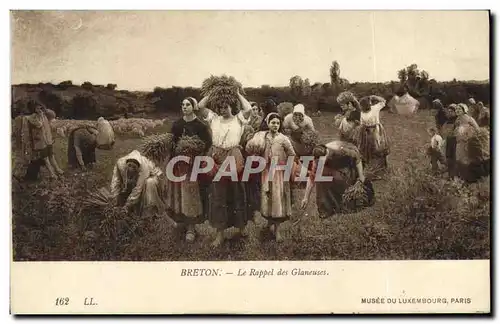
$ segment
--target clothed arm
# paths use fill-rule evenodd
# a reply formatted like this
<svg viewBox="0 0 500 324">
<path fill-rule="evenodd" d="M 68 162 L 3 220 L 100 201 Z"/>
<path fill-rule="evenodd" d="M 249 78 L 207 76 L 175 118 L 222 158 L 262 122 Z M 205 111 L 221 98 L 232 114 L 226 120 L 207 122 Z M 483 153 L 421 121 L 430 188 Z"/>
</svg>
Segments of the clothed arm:
<svg viewBox="0 0 500 324">
<path fill-rule="evenodd" d="M 41 117 L 37 114 L 33 114 L 28 117 L 28 120 L 33 127 L 38 128 L 42 128 L 43 124 L 43 121 Z"/>
<path fill-rule="evenodd" d="M 376 104 L 371 106 L 371 109 L 375 111 L 379 111 L 383 109 L 384 108 L 386 104 L 386 100 L 383 98 L 379 96 L 372 95 L 371 97 L 370 95 L 370 99 L 375 101 L 377 102 Z"/>
<path fill-rule="evenodd" d="M 296 154 L 296 152 L 295 152 L 292 144 L 288 137 L 284 136 L 283 146 L 286 154 L 288 156 L 295 156 Z"/>
<path fill-rule="evenodd" d="M 138 177 L 136 186 L 134 188 L 131 192 L 127 199 L 126 206 L 127 207 L 133 206 L 134 205 L 139 201 L 142 191 L 144 185 L 146 181 L 150 174 L 149 169 L 143 165 L 141 163 L 141 166 Z"/>
<path fill-rule="evenodd" d="M 81 137 L 82 135 L 77 130 L 74 135 L 74 146 L 77 159 L 78 162 L 81 168 L 84 168 L 85 166 L 83 159 L 82 152 L 80 148 L 81 141 Z"/>
<path fill-rule="evenodd" d="M 251 105 L 247 99 L 240 94 L 239 89 L 237 95 L 242 107 L 242 111 L 241 109 L 242 114 L 245 119 L 249 119 L 252 109 Z"/>
<path fill-rule="evenodd" d="M 111 194 L 111 198 L 116 198 L 119 194 L 121 190 L 122 180 L 121 174 L 118 167 L 118 164 L 115 164 L 113 171 L 113 174 L 110 187 Z"/>
</svg>

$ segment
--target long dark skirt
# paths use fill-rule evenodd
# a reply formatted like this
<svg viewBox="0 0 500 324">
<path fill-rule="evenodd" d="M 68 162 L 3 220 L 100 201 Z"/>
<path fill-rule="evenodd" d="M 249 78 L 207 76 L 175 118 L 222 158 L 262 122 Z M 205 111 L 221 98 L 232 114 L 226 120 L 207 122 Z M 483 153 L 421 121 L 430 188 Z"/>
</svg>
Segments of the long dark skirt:
<svg viewBox="0 0 500 324">
<path fill-rule="evenodd" d="M 226 229 L 234 226 L 241 229 L 245 227 L 249 220 L 250 216 L 246 191 L 246 187 L 244 182 L 233 182 L 228 180 L 226 181 L 212 182 L 210 186 L 209 203 L 209 221 L 211 226 L 220 230 Z"/>
<path fill-rule="evenodd" d="M 342 198 L 343 195 L 348 188 L 356 183 L 357 179 L 357 172 L 354 168 L 348 167 L 336 170 L 325 166 L 323 174 L 326 176 L 332 176 L 333 180 L 330 182 L 316 182 L 316 202 L 320 216 L 321 217 L 327 217 L 336 214 L 348 211 L 351 207 L 349 206 L 344 206 Z M 368 206 L 373 204 L 375 200 L 375 192 L 372 184 L 369 180 L 365 182 L 365 187 L 368 193 Z"/>
<path fill-rule="evenodd" d="M 376 175 L 384 172 L 387 170 L 388 166 L 387 158 L 390 152 L 390 142 L 388 137 L 382 124 L 379 124 L 377 129 L 377 126 L 360 126 L 356 131 L 357 143 L 362 156 L 363 164 L 364 168 L 370 168 Z M 378 136 L 380 137 L 380 141 L 377 145 L 376 138 Z"/>
</svg>

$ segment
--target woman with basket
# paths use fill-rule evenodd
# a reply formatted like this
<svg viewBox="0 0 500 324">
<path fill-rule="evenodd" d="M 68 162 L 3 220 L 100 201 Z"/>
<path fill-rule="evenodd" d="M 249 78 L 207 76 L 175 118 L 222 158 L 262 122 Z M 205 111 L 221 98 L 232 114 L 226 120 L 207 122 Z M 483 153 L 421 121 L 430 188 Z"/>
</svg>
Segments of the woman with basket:
<svg viewBox="0 0 500 324">
<path fill-rule="evenodd" d="M 209 154 L 214 160 L 215 166 L 211 173 L 214 177 L 210 186 L 209 195 L 209 214 L 208 218 L 211 226 L 217 230 L 216 237 L 212 244 L 216 248 L 224 242 L 224 231 L 229 228 L 234 227 L 240 235 L 246 236 L 245 229 L 248 222 L 250 215 L 247 203 L 246 189 L 245 185 L 240 179 L 245 163 L 240 143 L 244 133 L 245 125 L 248 125 L 251 112 L 251 104 L 241 95 L 242 87 L 234 78 L 220 77 L 212 77 L 204 81 L 202 88 L 202 93 L 204 97 L 200 102 L 200 106 L 204 108 L 208 106 L 211 110 L 206 119 L 210 126 L 212 134 L 212 147 Z M 229 169 L 232 176 L 222 176 L 218 170 L 222 167 L 223 171 Z"/>
<path fill-rule="evenodd" d="M 373 187 L 370 181 L 365 179 L 362 163 L 361 155 L 358 149 L 354 144 L 336 140 L 323 145 L 318 145 L 314 148 L 313 153 L 315 160 L 313 164 L 313 168 L 309 175 L 305 192 L 304 197 L 301 203 L 301 209 L 305 209 L 309 200 L 314 185 L 316 188 L 316 202 L 320 218 L 325 218 L 348 209 L 355 209 L 359 207 L 371 206 L 374 202 L 374 192 Z M 331 181 L 318 181 L 318 163 L 320 158 L 324 158 L 325 162 L 322 174 L 321 175 L 325 177 L 332 177 Z"/>
<path fill-rule="evenodd" d="M 195 98 L 189 97 L 182 101 L 182 109 L 183 117 L 173 123 L 171 131 L 173 138 L 173 146 L 174 156 L 189 156 L 190 162 L 179 161 L 174 165 L 173 172 L 174 176 L 179 177 L 186 176 L 186 180 L 179 182 L 175 182 L 167 178 L 166 189 L 166 204 L 167 212 L 172 219 L 178 224 L 182 224 L 182 228 L 186 230 L 186 234 L 185 238 L 187 242 L 193 242 L 196 234 L 195 229 L 195 224 L 202 223 L 205 219 L 208 207 L 207 187 L 205 179 L 201 180 L 195 179 L 190 179 L 194 158 L 199 155 L 205 155 L 211 146 L 212 142 L 210 131 L 207 125 L 198 119 L 195 113 L 198 109 L 198 104 Z"/>
</svg>

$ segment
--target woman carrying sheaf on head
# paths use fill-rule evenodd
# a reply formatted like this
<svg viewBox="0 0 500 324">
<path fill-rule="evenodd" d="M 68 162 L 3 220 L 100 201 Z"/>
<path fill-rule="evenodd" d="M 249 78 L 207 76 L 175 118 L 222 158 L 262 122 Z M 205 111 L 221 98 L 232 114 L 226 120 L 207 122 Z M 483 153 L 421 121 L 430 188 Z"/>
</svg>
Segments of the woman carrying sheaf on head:
<svg viewBox="0 0 500 324">
<path fill-rule="evenodd" d="M 174 165 L 173 174 L 177 177 L 187 176 L 184 181 L 178 182 L 167 179 L 166 192 L 166 204 L 167 212 L 172 219 L 186 230 L 186 234 L 185 238 L 188 243 L 194 241 L 196 235 L 195 228 L 195 224 L 200 224 L 205 220 L 208 212 L 208 187 L 209 183 L 204 179 L 190 179 L 194 160 L 189 161 L 191 162 L 179 161 Z M 196 137 L 205 143 L 201 153 L 205 156 L 212 144 L 212 139 L 208 126 L 197 117 L 198 105 L 197 100 L 191 97 L 187 97 L 182 102 L 182 111 L 183 117 L 173 123 L 171 130 L 173 137 L 173 152 L 175 152 L 180 139 L 184 136 L 192 137 Z"/>
<path fill-rule="evenodd" d="M 216 237 L 212 244 L 215 248 L 223 243 L 225 230 L 232 227 L 236 228 L 237 232 L 243 236 L 246 235 L 245 228 L 251 216 L 249 212 L 245 185 L 240 179 L 245 163 L 240 143 L 244 132 L 245 125 L 248 125 L 252 108 L 249 102 L 238 91 L 236 100 L 212 108 L 207 112 L 205 121 L 210 125 L 212 137 L 212 147 L 208 155 L 213 158 L 215 165 L 211 174 L 215 177 L 211 183 L 209 191 L 209 207 L 208 218 L 211 226 L 217 230 Z M 226 176 L 218 177 L 218 171 L 222 166 L 225 171 L 231 171 L 234 177 Z M 207 103 L 215 94 L 203 98 L 199 104 L 202 109 L 206 108 Z M 235 161 L 236 170 L 232 170 L 230 160 Z M 239 102 L 241 110 L 237 107 Z"/>
<path fill-rule="evenodd" d="M 266 116 L 265 120 L 269 130 L 257 132 L 250 141 L 246 144 L 246 150 L 249 154 L 258 155 L 266 159 L 266 166 L 263 172 L 259 175 L 261 180 L 260 199 L 261 204 L 260 209 L 261 215 L 268 221 L 268 227 L 275 237 L 277 242 L 283 241 L 283 237 L 279 229 L 280 224 L 289 219 L 292 214 L 292 203 L 290 182 L 289 179 L 285 179 L 286 171 L 281 169 L 277 169 L 271 170 L 276 166 L 287 166 L 288 158 L 295 156 L 295 152 L 289 138 L 280 132 L 282 124 L 281 117 L 276 113 L 271 113 Z M 293 171 L 289 173 L 293 175 Z"/>
<path fill-rule="evenodd" d="M 362 156 L 363 162 L 365 168 L 370 167 L 380 172 L 383 172 L 387 170 L 388 166 L 387 158 L 390 152 L 390 141 L 380 120 L 380 112 L 385 106 L 386 102 L 384 98 L 372 95 L 371 96 L 363 97 L 360 101 L 361 112 L 360 115 L 360 126 L 357 131 L 356 139 L 356 143 Z"/>
</svg>

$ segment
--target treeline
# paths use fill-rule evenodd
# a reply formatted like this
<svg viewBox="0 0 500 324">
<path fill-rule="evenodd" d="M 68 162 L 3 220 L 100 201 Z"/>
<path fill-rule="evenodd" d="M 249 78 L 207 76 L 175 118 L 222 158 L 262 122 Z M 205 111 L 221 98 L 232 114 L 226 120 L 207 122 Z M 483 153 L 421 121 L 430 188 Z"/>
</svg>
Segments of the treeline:
<svg viewBox="0 0 500 324">
<path fill-rule="evenodd" d="M 95 119 L 100 116 L 112 119 L 121 117 L 126 114 L 132 116 L 179 111 L 181 102 L 186 97 L 190 96 L 200 99 L 200 89 L 192 87 L 175 87 L 165 88 L 157 87 L 151 92 L 135 92 L 124 90 L 116 90 L 116 84 L 96 85 L 86 82 L 81 85 L 74 85 L 69 80 L 56 85 L 49 83 L 12 85 L 11 117 L 26 113 L 26 104 L 29 99 L 39 100 L 49 108 L 55 111 L 59 118 L 78 119 Z M 432 79 L 419 86 L 408 86 L 407 80 L 403 82 L 373 83 L 351 83 L 343 80 L 337 84 L 325 83 L 315 83 L 310 85 L 308 79 L 304 82 L 293 76 L 289 86 L 275 87 L 264 85 L 258 88 L 245 88 L 246 97 L 250 100 L 261 103 L 267 99 L 272 99 L 277 103 L 282 102 L 303 103 L 309 112 L 318 111 L 336 111 L 340 109 L 336 101 L 337 95 L 342 91 L 348 90 L 354 92 L 359 98 L 373 94 L 381 96 L 389 100 L 396 94 L 401 95 L 406 91 L 415 98 L 421 102 L 420 109 L 429 109 L 433 99 L 439 98 L 445 105 L 455 102 L 465 102 L 468 98 L 473 97 L 478 101 L 482 101 L 486 105 L 490 105 L 490 82 L 469 82 L 463 81 L 437 82 Z"/>
<path fill-rule="evenodd" d="M 351 83 L 340 88 L 332 87 L 330 83 L 314 84 L 309 91 L 295 91 L 290 87 L 273 87 L 266 85 L 256 88 L 245 88 L 246 96 L 250 101 L 262 102 L 267 99 L 272 99 L 277 103 L 281 102 L 304 103 L 307 110 L 313 112 L 318 110 L 325 111 L 339 111 L 340 107 L 336 101 L 336 98 L 340 92 L 347 90 L 354 92 L 359 98 L 373 94 L 381 96 L 389 100 L 395 95 L 402 95 L 407 92 L 421 102 L 420 109 L 429 109 L 433 99 L 440 99 L 445 105 L 457 102 L 464 102 L 472 96 L 477 101 L 481 101 L 486 105 L 490 105 L 490 83 L 453 81 L 449 82 L 439 82 L 431 81 L 426 91 L 419 91 L 403 85 L 397 81 L 386 83 Z M 166 112 L 179 109 L 181 101 L 188 95 L 200 99 L 200 89 L 191 87 L 183 88 L 179 87 L 163 88 L 158 87 L 154 89 L 153 96 L 158 99 L 155 103 L 157 111 Z"/>
</svg>

